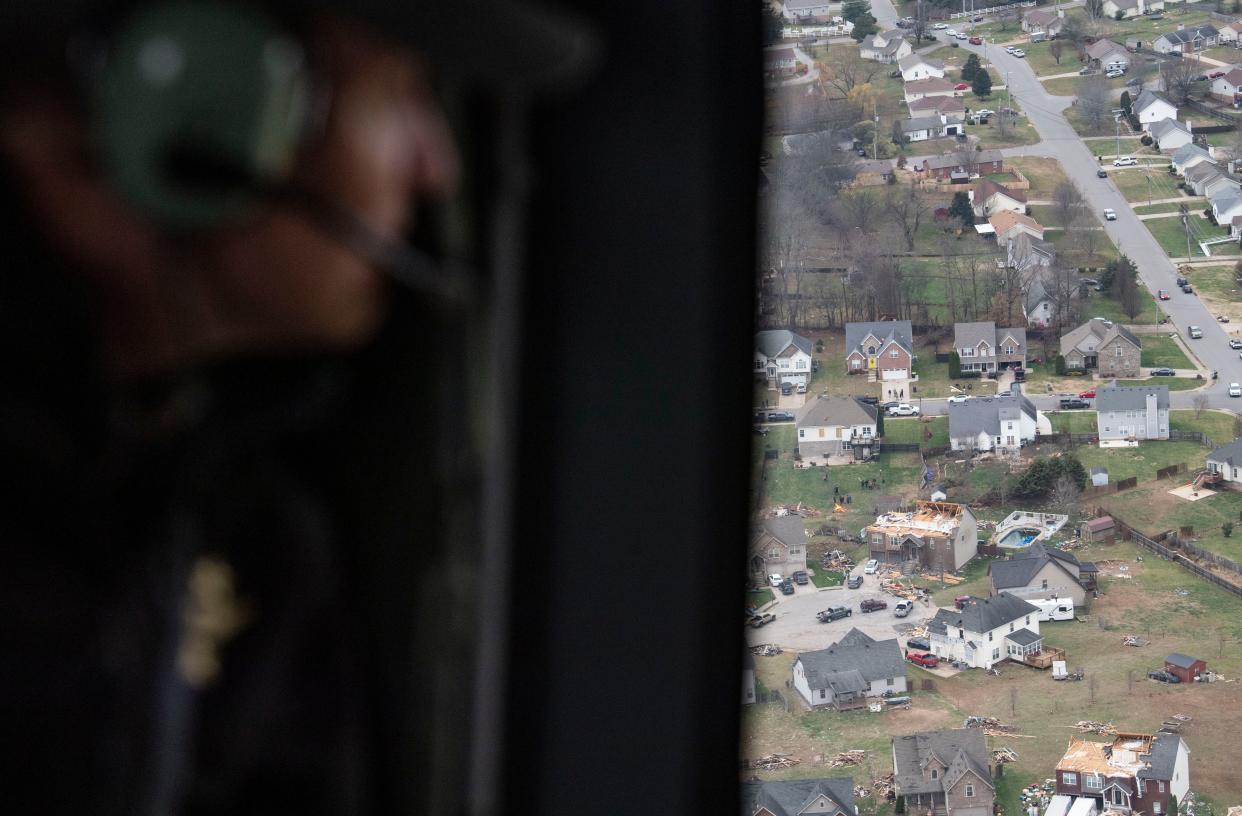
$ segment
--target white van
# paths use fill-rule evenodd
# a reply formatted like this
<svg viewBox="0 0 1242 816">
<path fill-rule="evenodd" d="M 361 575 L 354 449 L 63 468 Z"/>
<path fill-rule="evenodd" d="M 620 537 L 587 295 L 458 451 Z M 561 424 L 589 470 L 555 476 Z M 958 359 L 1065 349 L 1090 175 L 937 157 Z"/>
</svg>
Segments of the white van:
<svg viewBox="0 0 1242 816">
<path fill-rule="evenodd" d="M 1038 620 L 1047 621 L 1071 620 L 1075 618 L 1074 609 L 1074 603 L 1072 598 L 1054 598 L 1052 599 L 1033 599 L 1029 601 L 1039 609 Z"/>
</svg>

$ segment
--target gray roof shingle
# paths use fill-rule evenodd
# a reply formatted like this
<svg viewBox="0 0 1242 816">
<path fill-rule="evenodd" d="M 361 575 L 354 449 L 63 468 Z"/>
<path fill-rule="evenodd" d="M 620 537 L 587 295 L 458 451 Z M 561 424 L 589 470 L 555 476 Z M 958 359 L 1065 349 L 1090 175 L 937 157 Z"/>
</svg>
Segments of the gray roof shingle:
<svg viewBox="0 0 1242 816">
<path fill-rule="evenodd" d="M 854 815 L 854 786 L 852 776 L 833 778 L 782 780 L 769 780 L 748 786 L 744 793 L 744 814 L 748 815 L 763 806 L 777 816 L 796 816 L 822 795 L 840 806 L 840 811 L 850 816 Z M 833 816 L 834 810 L 825 810 L 825 816 Z"/>
<path fill-rule="evenodd" d="M 1188 143 L 1178 148 L 1171 157 L 1172 162 L 1179 165 L 1196 156 L 1207 159 L 1211 161 L 1210 154 L 1202 148 L 1192 143 Z"/>
<path fill-rule="evenodd" d="M 764 519 L 757 525 L 752 528 L 752 539 L 764 532 L 790 547 L 803 547 L 806 542 L 806 534 L 804 521 L 802 517 L 796 514 L 791 513 L 786 515 Z"/>
<path fill-rule="evenodd" d="M 788 351 L 791 346 L 809 355 L 812 355 L 812 344 L 808 339 L 787 330 L 764 330 L 756 333 L 754 339 L 755 350 L 770 358 L 777 358 Z"/>
<path fill-rule="evenodd" d="M 796 428 L 835 426 L 847 427 L 855 425 L 873 425 L 877 422 L 878 407 L 860 402 L 857 397 L 842 395 L 818 395 L 804 403 L 796 414 Z"/>
<path fill-rule="evenodd" d="M 1015 383 L 1015 391 L 993 397 L 976 397 L 948 405 L 950 438 L 959 439 L 976 437 L 982 431 L 993 437 L 1000 435 L 1001 421 L 1016 420 L 1023 413 L 1033 420 L 1037 418 L 1037 410 L 1033 403 L 1017 389 L 1021 388 Z"/>
<path fill-rule="evenodd" d="M 802 662 L 808 683 L 812 689 L 828 688 L 832 679 L 837 675 L 852 671 L 857 672 L 863 681 L 868 684 L 876 680 L 905 676 L 904 660 L 896 638 L 887 640 L 844 645 L 839 643 L 825 649 L 800 653 L 797 658 Z"/>
<path fill-rule="evenodd" d="M 1132 111 L 1137 115 L 1142 113 L 1142 111 L 1159 101 L 1161 101 L 1173 107 L 1172 103 L 1162 95 L 1145 88 L 1134 101 L 1132 104 Z"/>
<path fill-rule="evenodd" d="M 1030 614 L 1039 612 L 1037 607 L 1007 592 L 1002 592 L 990 598 L 974 599 L 961 610 L 938 610 L 936 618 L 941 619 L 941 612 L 947 612 L 942 621 L 971 633 L 983 634 Z"/>
<path fill-rule="evenodd" d="M 1207 462 L 1215 462 L 1232 467 L 1237 463 L 1237 466 L 1242 466 L 1242 437 L 1241 437 L 1222 447 L 1216 449 L 1207 455 Z"/>
<path fill-rule="evenodd" d="M 894 340 L 908 352 L 913 353 L 911 321 L 906 320 L 892 321 L 854 322 L 846 324 L 845 353 L 847 355 L 856 350 L 866 351 L 862 347 L 863 341 L 870 335 L 876 337 L 880 342 L 881 346 L 890 339 Z"/>
<path fill-rule="evenodd" d="M 1184 44 L 1189 43 L 1198 38 L 1210 39 L 1219 36 L 1219 31 L 1209 24 L 1203 24 L 1169 32 L 1163 34 L 1156 39 L 1163 39 L 1172 44 Z"/>
<path fill-rule="evenodd" d="M 1042 640 L 1042 636 L 1037 634 L 1030 630 L 1024 628 L 1006 635 L 1006 640 L 1009 640 L 1021 646 L 1027 646 L 1033 644 Z"/>
<path fill-rule="evenodd" d="M 1165 657 L 1165 662 L 1172 664 L 1181 668 L 1191 668 L 1197 659 L 1181 653 L 1172 653 Z"/>
<path fill-rule="evenodd" d="M 947 773 L 936 780 L 923 779 L 923 761 L 930 754 L 934 754 L 938 760 L 946 766 L 952 766 L 958 759 L 960 754 L 964 754 L 964 762 L 990 786 L 990 778 L 986 742 L 982 728 L 965 728 L 949 730 L 917 733 L 893 738 L 894 774 L 898 791 L 904 795 L 943 791 L 946 784 L 952 784 Z M 961 773 L 957 772 L 955 777 L 960 778 Z"/>
<path fill-rule="evenodd" d="M 1146 399 L 1149 394 L 1156 395 L 1157 410 L 1167 410 L 1169 406 L 1169 390 L 1167 386 L 1111 386 L 1097 389 L 1096 406 L 1098 414 L 1115 411 L 1140 411 L 1146 409 Z"/>
<path fill-rule="evenodd" d="M 1139 770 L 1137 774 L 1138 778 L 1169 781 L 1173 779 L 1177 755 L 1182 743 L 1181 737 L 1175 734 L 1161 733 L 1156 735 L 1151 747 L 1150 753 L 1147 757 L 1148 767 Z"/>
</svg>

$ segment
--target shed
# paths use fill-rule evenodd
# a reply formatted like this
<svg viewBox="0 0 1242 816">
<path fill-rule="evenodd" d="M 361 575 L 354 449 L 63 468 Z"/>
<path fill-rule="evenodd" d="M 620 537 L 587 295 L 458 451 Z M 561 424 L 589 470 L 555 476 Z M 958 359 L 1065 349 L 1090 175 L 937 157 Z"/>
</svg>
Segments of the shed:
<svg viewBox="0 0 1242 816">
<path fill-rule="evenodd" d="M 1085 521 L 1080 527 L 1079 536 L 1083 542 L 1105 542 L 1110 543 L 1114 540 L 1115 532 L 1115 523 L 1111 516 L 1103 516 Z"/>
<path fill-rule="evenodd" d="M 1196 676 L 1207 672 L 1207 665 L 1205 661 L 1179 653 L 1172 653 L 1165 658 L 1164 670 L 1175 675 L 1183 682 L 1193 682 Z"/>
<path fill-rule="evenodd" d="M 947 499 L 947 495 L 942 487 L 936 487 L 930 495 L 930 500 L 935 502 L 944 501 Z"/>
<path fill-rule="evenodd" d="M 1106 486 L 1108 483 L 1108 472 L 1103 466 L 1096 466 L 1091 468 L 1091 479 L 1093 486 Z"/>
</svg>

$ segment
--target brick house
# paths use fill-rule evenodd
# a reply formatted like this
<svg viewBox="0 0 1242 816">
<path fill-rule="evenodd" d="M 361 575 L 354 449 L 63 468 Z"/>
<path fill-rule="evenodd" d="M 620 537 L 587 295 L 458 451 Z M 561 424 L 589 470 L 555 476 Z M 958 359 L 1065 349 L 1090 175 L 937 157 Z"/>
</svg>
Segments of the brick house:
<svg viewBox="0 0 1242 816">
<path fill-rule="evenodd" d="M 931 178 L 949 180 L 956 173 L 964 173 L 966 177 L 973 174 L 984 175 L 992 173 L 1000 173 L 1004 171 L 1004 157 L 999 149 L 989 149 L 975 152 L 972 157 L 966 158 L 956 154 L 932 157 L 925 160 L 921 169 L 929 174 Z"/>
<path fill-rule="evenodd" d="M 988 372 L 1013 368 L 1024 368 L 1026 359 L 1026 328 L 998 328 L 993 320 L 984 322 L 954 323 L 954 349 L 960 358 L 962 371 L 975 371 Z"/>
<path fill-rule="evenodd" d="M 749 544 L 748 572 L 755 584 L 762 586 L 767 584 L 768 575 L 775 574 L 789 577 L 793 572 L 806 570 L 806 535 L 802 517 L 794 514 L 765 519 L 751 528 Z"/>
<path fill-rule="evenodd" d="M 809 813 L 818 816 L 856 816 L 854 784 L 852 777 L 844 777 L 755 781 L 742 784 L 743 816 L 802 816 Z"/>
<path fill-rule="evenodd" d="M 1075 736 L 1070 736 L 1067 750 L 1056 766 L 1056 795 L 1098 798 L 1102 810 L 1112 810 L 1136 816 L 1162 816 L 1168 812 L 1170 798 L 1176 796 L 1181 803 L 1189 789 L 1189 750 L 1180 736 L 1168 733 L 1150 734 L 1119 732 L 1110 743 L 1098 743 Z"/>
<path fill-rule="evenodd" d="M 977 520 L 966 505 L 949 502 L 918 501 L 913 512 L 890 512 L 879 515 L 874 523 L 863 529 L 863 536 L 869 547 L 869 557 L 884 563 L 899 564 L 912 561 L 926 569 L 934 571 L 953 571 L 961 568 L 978 553 Z"/>
<path fill-rule="evenodd" d="M 995 791 L 986 742 L 982 729 L 965 728 L 920 733 L 892 738 L 895 792 L 904 797 L 907 813 L 916 816 L 932 813 L 948 816 L 992 816 Z"/>
<path fill-rule="evenodd" d="M 913 350 L 911 321 L 907 320 L 847 323 L 845 338 L 845 371 L 850 374 L 861 374 L 874 370 L 879 380 L 908 380 L 912 375 Z"/>
<path fill-rule="evenodd" d="M 1098 318 L 1094 318 L 1062 336 L 1060 340 L 1060 353 L 1067 369 L 1098 369 L 1101 377 L 1137 378 L 1140 374 L 1141 340 L 1122 325 Z"/>
</svg>

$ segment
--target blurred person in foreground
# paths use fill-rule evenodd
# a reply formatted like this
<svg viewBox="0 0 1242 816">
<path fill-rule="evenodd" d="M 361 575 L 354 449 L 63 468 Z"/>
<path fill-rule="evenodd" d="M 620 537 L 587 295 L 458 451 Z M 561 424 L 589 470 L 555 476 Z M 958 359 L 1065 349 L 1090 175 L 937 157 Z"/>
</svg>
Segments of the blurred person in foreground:
<svg viewBox="0 0 1242 816">
<path fill-rule="evenodd" d="M 66 67 L 59 60 L 82 46 L 72 25 L 23 43 L 24 70 L 8 70 L 0 110 L 0 159 L 4 172 L 0 317 L 5 359 L 0 436 L 8 476 L 0 522 L 10 559 L 2 572 L 4 670 L 0 690 L 5 720 L 21 740 L 5 799 L 22 812 L 124 813 L 394 813 L 422 800 L 429 672 L 416 653 L 416 594 L 429 592 L 420 569 L 436 558 L 437 537 L 453 524 L 444 505 L 454 478 L 470 482 L 460 391 L 445 387 L 461 368 L 462 309 L 391 285 L 370 257 L 296 208 L 252 201 L 243 214 L 193 226 L 171 225 L 126 198 L 103 167 L 88 77 L 100 58 L 88 48 Z M 422 203 L 453 192 L 462 160 L 433 89 L 433 60 L 372 20 L 327 12 L 288 14 L 260 10 L 293 33 L 313 84 L 309 132 L 298 137 L 287 186 L 350 215 L 372 235 L 396 241 L 418 225 Z M 176 77 L 187 63 L 172 35 L 143 44 L 135 63 L 156 78 Z M 118 11 L 83 16 L 106 43 L 143 4 L 121 3 Z M 190 172 L 228 176 L 229 166 L 209 163 Z"/>
</svg>

